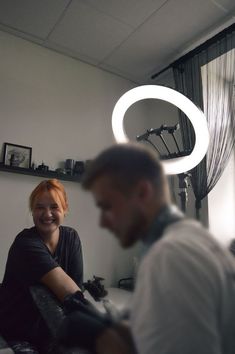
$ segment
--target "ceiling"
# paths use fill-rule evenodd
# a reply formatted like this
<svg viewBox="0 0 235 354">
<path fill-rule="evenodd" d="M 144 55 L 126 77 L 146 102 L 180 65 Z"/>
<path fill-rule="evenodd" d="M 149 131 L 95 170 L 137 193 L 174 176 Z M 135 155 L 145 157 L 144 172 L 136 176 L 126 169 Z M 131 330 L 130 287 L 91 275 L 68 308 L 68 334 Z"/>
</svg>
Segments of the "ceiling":
<svg viewBox="0 0 235 354">
<path fill-rule="evenodd" d="M 0 29 L 43 46 L 93 65 L 126 78 L 140 84 L 151 82 L 151 76 L 166 67 L 179 57 L 235 22 L 235 0 L 229 0 L 81 0 L 0 0 Z"/>
</svg>

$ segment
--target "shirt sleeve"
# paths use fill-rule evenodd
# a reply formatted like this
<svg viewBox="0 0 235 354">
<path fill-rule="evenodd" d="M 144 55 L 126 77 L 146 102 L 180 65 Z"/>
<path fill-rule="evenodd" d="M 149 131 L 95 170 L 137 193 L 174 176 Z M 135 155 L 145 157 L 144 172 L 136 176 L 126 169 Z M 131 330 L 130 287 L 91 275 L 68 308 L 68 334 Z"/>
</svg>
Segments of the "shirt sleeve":
<svg viewBox="0 0 235 354">
<path fill-rule="evenodd" d="M 210 277 L 209 271 L 207 272 L 205 263 L 200 263 L 200 259 L 198 255 L 192 254 L 187 250 L 179 249 L 169 245 L 164 245 L 158 253 L 153 251 L 144 258 L 138 273 L 136 289 L 134 295 L 131 319 L 133 334 L 139 354 L 173 354 L 177 353 L 184 354 L 221 354 L 221 345 L 217 327 L 218 321 L 215 301 L 217 292 L 215 279 Z"/>
<path fill-rule="evenodd" d="M 76 230 L 72 229 L 71 230 L 71 231 L 73 235 L 73 240 L 71 253 L 68 271 L 68 275 L 73 279 L 78 286 L 82 289 L 83 279 L 83 260 L 82 247 L 80 239 Z"/>
<path fill-rule="evenodd" d="M 12 273 L 13 277 L 17 277 L 18 281 L 25 283 L 25 285 L 29 285 L 34 283 L 38 281 L 47 273 L 51 270 L 58 266 L 58 263 L 55 261 L 46 247 L 40 239 L 41 238 L 27 236 L 23 235 L 19 235 L 16 240 L 13 244 L 9 253 L 8 262 L 8 270 Z"/>
</svg>

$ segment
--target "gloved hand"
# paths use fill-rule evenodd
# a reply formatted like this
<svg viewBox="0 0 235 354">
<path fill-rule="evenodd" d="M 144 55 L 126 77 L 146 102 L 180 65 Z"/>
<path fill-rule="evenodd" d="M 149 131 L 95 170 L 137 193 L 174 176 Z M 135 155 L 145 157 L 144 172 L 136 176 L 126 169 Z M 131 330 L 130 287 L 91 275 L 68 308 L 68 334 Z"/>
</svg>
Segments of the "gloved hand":
<svg viewBox="0 0 235 354">
<path fill-rule="evenodd" d="M 94 350 L 96 338 L 106 329 L 113 324 L 109 317 L 104 315 L 100 312 L 93 307 L 95 306 L 86 305 L 75 296 L 76 301 L 72 302 L 74 306 L 73 312 L 69 313 L 63 322 L 58 332 L 57 338 L 60 343 L 67 346 L 78 346 L 78 347 L 90 350 Z M 71 306 L 68 307 L 71 309 Z"/>
<path fill-rule="evenodd" d="M 88 300 L 86 299 L 81 291 L 76 291 L 75 293 L 67 295 L 64 299 L 63 303 L 63 307 L 65 311 L 65 312 L 69 313 L 72 312 L 77 309 L 80 304 L 88 305 Z"/>
<path fill-rule="evenodd" d="M 100 313 L 96 308 L 90 301 L 86 299 L 81 291 L 77 291 L 76 293 L 70 294 L 66 296 L 63 302 L 63 307 L 65 314 L 69 314 L 75 311 L 78 311 L 83 312 L 92 316 L 100 315 Z"/>
</svg>

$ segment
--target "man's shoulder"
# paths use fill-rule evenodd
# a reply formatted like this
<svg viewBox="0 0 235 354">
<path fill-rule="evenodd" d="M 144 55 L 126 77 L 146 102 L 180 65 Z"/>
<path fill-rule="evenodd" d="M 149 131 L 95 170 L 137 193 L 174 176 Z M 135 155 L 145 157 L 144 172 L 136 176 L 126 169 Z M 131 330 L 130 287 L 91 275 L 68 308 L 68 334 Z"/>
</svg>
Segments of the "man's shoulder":
<svg viewBox="0 0 235 354">
<path fill-rule="evenodd" d="M 168 226 L 165 230 L 163 236 L 159 241 L 159 244 L 172 244 L 170 243 L 176 244 L 180 243 L 187 244 L 196 243 L 202 243 L 204 239 L 206 243 L 209 239 L 213 243 L 217 243 L 217 242 L 210 233 L 208 229 L 199 222 L 195 220 L 187 218 L 184 218 L 179 221 L 175 223 Z"/>
<path fill-rule="evenodd" d="M 196 266 L 200 263 L 209 269 L 214 269 L 223 265 L 222 259 L 226 262 L 230 262 L 231 255 L 227 249 L 225 249 L 205 227 L 195 220 L 185 218 L 173 224 L 166 228 L 161 239 L 155 242 L 149 250 L 143 260 L 144 264 L 148 267 L 153 264 L 161 266 L 163 264 L 170 267 L 174 264 L 180 263 L 189 265 Z M 217 253 L 216 262 L 215 260 L 215 256 Z"/>
<path fill-rule="evenodd" d="M 184 217 L 177 222 L 170 225 L 169 226 L 166 230 L 170 229 L 170 230 L 172 229 L 176 231 L 179 229 L 183 229 L 182 228 L 195 230 L 197 232 L 209 233 L 207 229 L 198 221 L 191 218 L 185 217 Z"/>
<path fill-rule="evenodd" d="M 166 227 L 162 236 L 159 240 L 156 240 L 148 250 L 145 255 L 143 259 L 144 264 L 153 262 L 157 264 L 172 258 L 179 259 L 190 253 L 200 253 L 202 247 L 209 247 L 209 244 L 216 244 L 216 241 L 212 239 L 212 237 L 206 228 L 203 227 L 200 223 L 196 221 L 191 219 L 184 218 Z"/>
</svg>

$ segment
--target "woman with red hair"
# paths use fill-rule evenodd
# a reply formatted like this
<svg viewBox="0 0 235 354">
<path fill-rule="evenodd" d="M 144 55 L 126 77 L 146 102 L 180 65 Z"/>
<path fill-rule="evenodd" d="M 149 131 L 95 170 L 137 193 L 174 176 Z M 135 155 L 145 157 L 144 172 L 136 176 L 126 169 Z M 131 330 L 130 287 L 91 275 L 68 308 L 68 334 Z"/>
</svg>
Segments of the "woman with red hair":
<svg viewBox="0 0 235 354">
<path fill-rule="evenodd" d="M 0 297 L 0 332 L 8 341 L 15 340 L 26 340 L 34 344 L 39 345 L 47 336 L 47 329 L 43 322 L 30 294 L 30 286 L 40 283 L 50 289 L 61 302 L 69 295 L 80 292 L 83 281 L 83 266 L 82 251 L 80 239 L 77 233 L 73 228 L 61 225 L 68 210 L 68 203 L 66 193 L 62 184 L 56 179 L 42 181 L 32 192 L 29 199 L 29 205 L 33 218 L 34 226 L 28 229 L 25 229 L 17 235 L 9 251 L 4 278 L 1 288 Z"/>
</svg>

